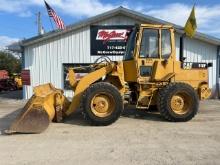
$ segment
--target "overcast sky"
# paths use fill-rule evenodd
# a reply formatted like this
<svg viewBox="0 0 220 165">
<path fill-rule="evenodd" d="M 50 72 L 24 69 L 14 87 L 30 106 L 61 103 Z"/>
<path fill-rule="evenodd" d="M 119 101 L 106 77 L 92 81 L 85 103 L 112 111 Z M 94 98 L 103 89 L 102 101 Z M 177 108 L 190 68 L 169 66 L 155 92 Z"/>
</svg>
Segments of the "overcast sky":
<svg viewBox="0 0 220 165">
<path fill-rule="evenodd" d="M 175 0 L 138 0 L 140 1 L 128 0 L 121 1 L 117 0 L 46 0 L 64 21 L 66 25 L 68 25 L 89 17 L 108 11 L 121 6 L 155 17 L 180 25 L 184 26 L 187 19 L 194 3 L 196 3 L 196 14 L 198 26 L 198 31 L 220 38 L 220 0 L 183 0 L 179 1 Z M 0 47 L 21 39 L 29 38 L 37 35 L 36 14 L 39 10 L 42 14 L 42 20 L 44 28 L 48 32 L 52 29 L 44 4 L 43 0 L 0 0 L 0 18 L 1 22 L 0 31 Z"/>
</svg>

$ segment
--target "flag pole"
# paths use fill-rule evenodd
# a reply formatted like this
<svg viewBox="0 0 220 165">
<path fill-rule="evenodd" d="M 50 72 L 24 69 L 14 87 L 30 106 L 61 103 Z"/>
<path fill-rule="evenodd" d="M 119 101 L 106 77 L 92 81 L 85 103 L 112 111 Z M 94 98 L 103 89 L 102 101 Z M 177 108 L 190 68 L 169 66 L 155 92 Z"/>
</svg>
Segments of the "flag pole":
<svg viewBox="0 0 220 165">
<path fill-rule="evenodd" d="M 54 31 L 54 27 L 50 17 L 48 15 L 49 18 L 52 30 Z"/>
</svg>

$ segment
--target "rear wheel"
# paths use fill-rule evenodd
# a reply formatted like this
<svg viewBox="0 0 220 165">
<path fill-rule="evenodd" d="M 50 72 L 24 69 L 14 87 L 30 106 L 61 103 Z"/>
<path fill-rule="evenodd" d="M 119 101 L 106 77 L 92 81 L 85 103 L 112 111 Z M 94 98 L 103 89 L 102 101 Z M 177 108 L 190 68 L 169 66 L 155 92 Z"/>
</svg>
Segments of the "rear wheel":
<svg viewBox="0 0 220 165">
<path fill-rule="evenodd" d="M 159 89 L 157 104 L 158 109 L 163 117 L 167 120 L 176 122 L 187 121 L 192 119 L 197 113 L 199 105 L 199 100 L 197 95 L 193 88 L 189 85 L 184 83 L 171 83 L 160 90 Z"/>
<path fill-rule="evenodd" d="M 117 88 L 110 84 L 111 83 L 103 82 L 99 82 L 92 85 L 84 92 L 83 99 L 83 111 L 85 115 L 85 118 L 93 125 L 108 125 L 116 121 L 120 116 L 123 109 L 123 103 L 122 98 Z"/>
</svg>

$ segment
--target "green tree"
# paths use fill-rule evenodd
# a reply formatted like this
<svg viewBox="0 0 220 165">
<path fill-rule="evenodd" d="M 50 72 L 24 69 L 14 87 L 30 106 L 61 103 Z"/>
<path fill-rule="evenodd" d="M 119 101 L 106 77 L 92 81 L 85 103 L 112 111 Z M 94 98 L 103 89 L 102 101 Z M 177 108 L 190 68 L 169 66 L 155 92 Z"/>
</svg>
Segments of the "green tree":
<svg viewBox="0 0 220 165">
<path fill-rule="evenodd" d="M 6 70 L 10 73 L 8 74 L 19 73 L 21 72 L 21 59 L 18 59 L 14 56 L 12 54 L 0 51 L 0 70 Z"/>
</svg>

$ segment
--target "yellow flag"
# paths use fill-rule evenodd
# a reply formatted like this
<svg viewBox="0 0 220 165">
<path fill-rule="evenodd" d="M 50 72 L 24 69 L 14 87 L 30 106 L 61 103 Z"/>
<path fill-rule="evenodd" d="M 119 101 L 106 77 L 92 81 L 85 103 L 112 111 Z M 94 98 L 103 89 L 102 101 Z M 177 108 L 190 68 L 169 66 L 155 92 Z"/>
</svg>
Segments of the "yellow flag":
<svg viewBox="0 0 220 165">
<path fill-rule="evenodd" d="M 184 32 L 185 30 L 186 35 L 192 38 L 195 34 L 197 28 L 197 24 L 195 14 L 195 6 L 193 6 L 193 8 L 189 17 L 185 25 Z"/>
</svg>

